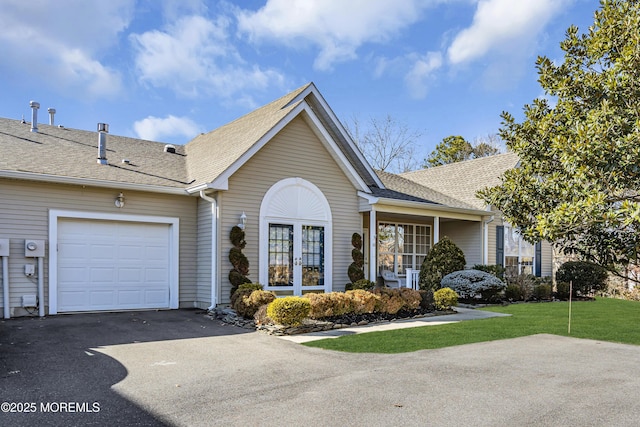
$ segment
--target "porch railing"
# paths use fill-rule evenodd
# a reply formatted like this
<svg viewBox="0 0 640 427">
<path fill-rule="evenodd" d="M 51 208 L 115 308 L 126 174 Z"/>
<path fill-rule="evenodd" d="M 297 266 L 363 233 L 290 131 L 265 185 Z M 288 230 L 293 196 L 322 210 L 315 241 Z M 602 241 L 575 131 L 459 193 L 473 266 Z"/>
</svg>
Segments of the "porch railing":
<svg viewBox="0 0 640 427">
<path fill-rule="evenodd" d="M 407 268 L 409 269 L 406 269 L 406 282 L 405 286 L 410 289 L 419 290 L 419 278 L 420 270 L 411 269 Z"/>
</svg>

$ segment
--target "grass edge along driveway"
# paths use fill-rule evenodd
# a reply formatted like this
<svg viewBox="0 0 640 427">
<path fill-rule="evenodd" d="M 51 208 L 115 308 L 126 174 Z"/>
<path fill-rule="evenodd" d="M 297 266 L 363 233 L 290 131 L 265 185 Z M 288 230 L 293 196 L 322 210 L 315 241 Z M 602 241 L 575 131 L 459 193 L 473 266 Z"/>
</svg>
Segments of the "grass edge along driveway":
<svg viewBox="0 0 640 427">
<path fill-rule="evenodd" d="M 425 349 L 433 349 L 479 342 L 507 339 L 543 333 L 621 343 L 640 345 L 640 302 L 605 298 L 598 298 L 594 301 L 572 302 L 571 335 L 568 334 L 569 302 L 532 303 L 516 304 L 505 306 L 486 307 L 482 310 L 512 314 L 512 316 L 460 322 L 452 324 L 419 327 L 380 332 L 374 332 L 350 335 L 337 338 L 309 342 L 303 345 L 333 350 L 358 353 L 397 353 L 410 352 Z"/>
</svg>

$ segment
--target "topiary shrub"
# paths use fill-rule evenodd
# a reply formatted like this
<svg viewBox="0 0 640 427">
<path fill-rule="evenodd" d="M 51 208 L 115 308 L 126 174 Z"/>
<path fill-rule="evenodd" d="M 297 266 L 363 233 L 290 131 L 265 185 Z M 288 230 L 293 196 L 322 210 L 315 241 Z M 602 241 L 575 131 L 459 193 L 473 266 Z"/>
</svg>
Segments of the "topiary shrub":
<svg viewBox="0 0 640 427">
<path fill-rule="evenodd" d="M 364 255 L 362 251 L 362 236 L 358 233 L 353 233 L 351 241 L 353 247 L 352 252 L 352 256 L 353 262 L 349 265 L 348 270 L 348 276 L 352 283 L 355 283 L 359 281 L 364 279 Z"/>
<path fill-rule="evenodd" d="M 480 295 L 483 301 L 491 302 L 495 302 L 501 292 L 506 288 L 506 284 L 495 276 L 491 274 L 478 270 L 464 270 L 451 273 L 443 277 L 440 284 L 443 288 L 448 287 L 457 293 L 462 299 L 473 299 Z"/>
<path fill-rule="evenodd" d="M 268 317 L 278 324 L 289 326 L 299 326 L 305 318 L 309 317 L 311 306 L 309 299 L 295 296 L 288 296 L 290 297 L 279 298 L 270 303 L 267 307 L 266 313 Z"/>
<path fill-rule="evenodd" d="M 435 308 L 442 311 L 444 310 L 448 310 L 452 307 L 457 305 L 458 300 L 458 296 L 455 291 L 449 288 L 442 288 L 436 291 L 435 291 L 433 295 Z"/>
<path fill-rule="evenodd" d="M 362 279 L 352 283 L 350 283 L 345 286 L 345 291 L 353 290 L 357 289 L 368 290 L 372 290 L 376 285 L 376 283 L 368 280 L 366 279 Z"/>
<path fill-rule="evenodd" d="M 230 232 L 230 239 L 233 246 L 230 250 L 229 255 L 229 260 L 234 268 L 230 271 L 228 276 L 231 286 L 230 296 L 233 297 L 233 295 L 240 285 L 251 282 L 249 278 L 247 277 L 249 273 L 249 262 L 246 256 L 242 253 L 242 249 L 246 246 L 245 233 L 239 226 L 233 226 Z"/>
<path fill-rule="evenodd" d="M 466 261 L 464 255 L 461 249 L 452 242 L 449 238 L 445 236 L 437 243 L 433 247 L 429 252 L 421 267 L 419 278 L 419 285 L 421 289 L 429 290 L 427 289 L 435 290 L 439 288 L 442 278 L 448 274 L 465 269 Z"/>
<path fill-rule="evenodd" d="M 607 271 L 602 267 L 592 263 L 581 261 L 570 261 L 562 264 L 556 273 L 556 278 L 557 282 L 572 282 L 573 296 L 586 295 L 595 292 L 601 291 L 606 289 L 606 280 L 608 276 Z"/>
<path fill-rule="evenodd" d="M 493 275 L 502 280 L 504 280 L 505 267 L 498 265 L 493 265 L 477 264 L 472 267 L 473 270 L 477 270 L 485 272 Z"/>
</svg>

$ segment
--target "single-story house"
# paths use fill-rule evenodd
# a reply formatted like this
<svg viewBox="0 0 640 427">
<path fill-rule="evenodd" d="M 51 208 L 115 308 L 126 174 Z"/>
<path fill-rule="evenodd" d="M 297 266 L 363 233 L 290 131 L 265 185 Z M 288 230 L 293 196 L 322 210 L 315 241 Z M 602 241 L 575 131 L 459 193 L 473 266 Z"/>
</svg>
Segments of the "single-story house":
<svg viewBox="0 0 640 427">
<path fill-rule="evenodd" d="M 384 268 L 404 277 L 408 269 L 418 269 L 430 248 L 445 234 L 464 250 L 468 265 L 501 263 L 540 275 L 550 275 L 552 262 L 549 245 L 533 247 L 522 243 L 515 232 L 473 195 L 476 189 L 497 183 L 499 173 L 517 164 L 515 155 L 506 154 L 399 175 L 376 171 L 369 165 L 312 82 L 232 122 L 180 146 L 113 135 L 103 123 L 93 132 L 56 126 L 51 111 L 49 124 L 37 123 L 38 103 L 32 102 L 32 121 L 0 119 L 0 270 L 4 316 L 141 309 L 207 308 L 230 302 L 230 231 L 236 224 L 244 227 L 247 243 L 243 251 L 250 263 L 249 279 L 281 294 L 298 295 L 311 291 L 330 292 L 344 289 L 351 257 L 351 235 L 363 233 L 367 277 L 375 281 Z"/>
</svg>

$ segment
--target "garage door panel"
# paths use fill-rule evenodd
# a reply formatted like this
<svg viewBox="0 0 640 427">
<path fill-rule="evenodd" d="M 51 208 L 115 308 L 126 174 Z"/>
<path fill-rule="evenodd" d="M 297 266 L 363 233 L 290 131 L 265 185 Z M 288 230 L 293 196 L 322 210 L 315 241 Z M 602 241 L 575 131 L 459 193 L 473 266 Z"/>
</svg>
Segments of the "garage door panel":
<svg viewBox="0 0 640 427">
<path fill-rule="evenodd" d="M 169 308 L 169 282 L 170 226 L 166 224 L 90 220 L 60 219 L 58 223 L 58 311 L 89 311 L 146 308 Z"/>
</svg>

